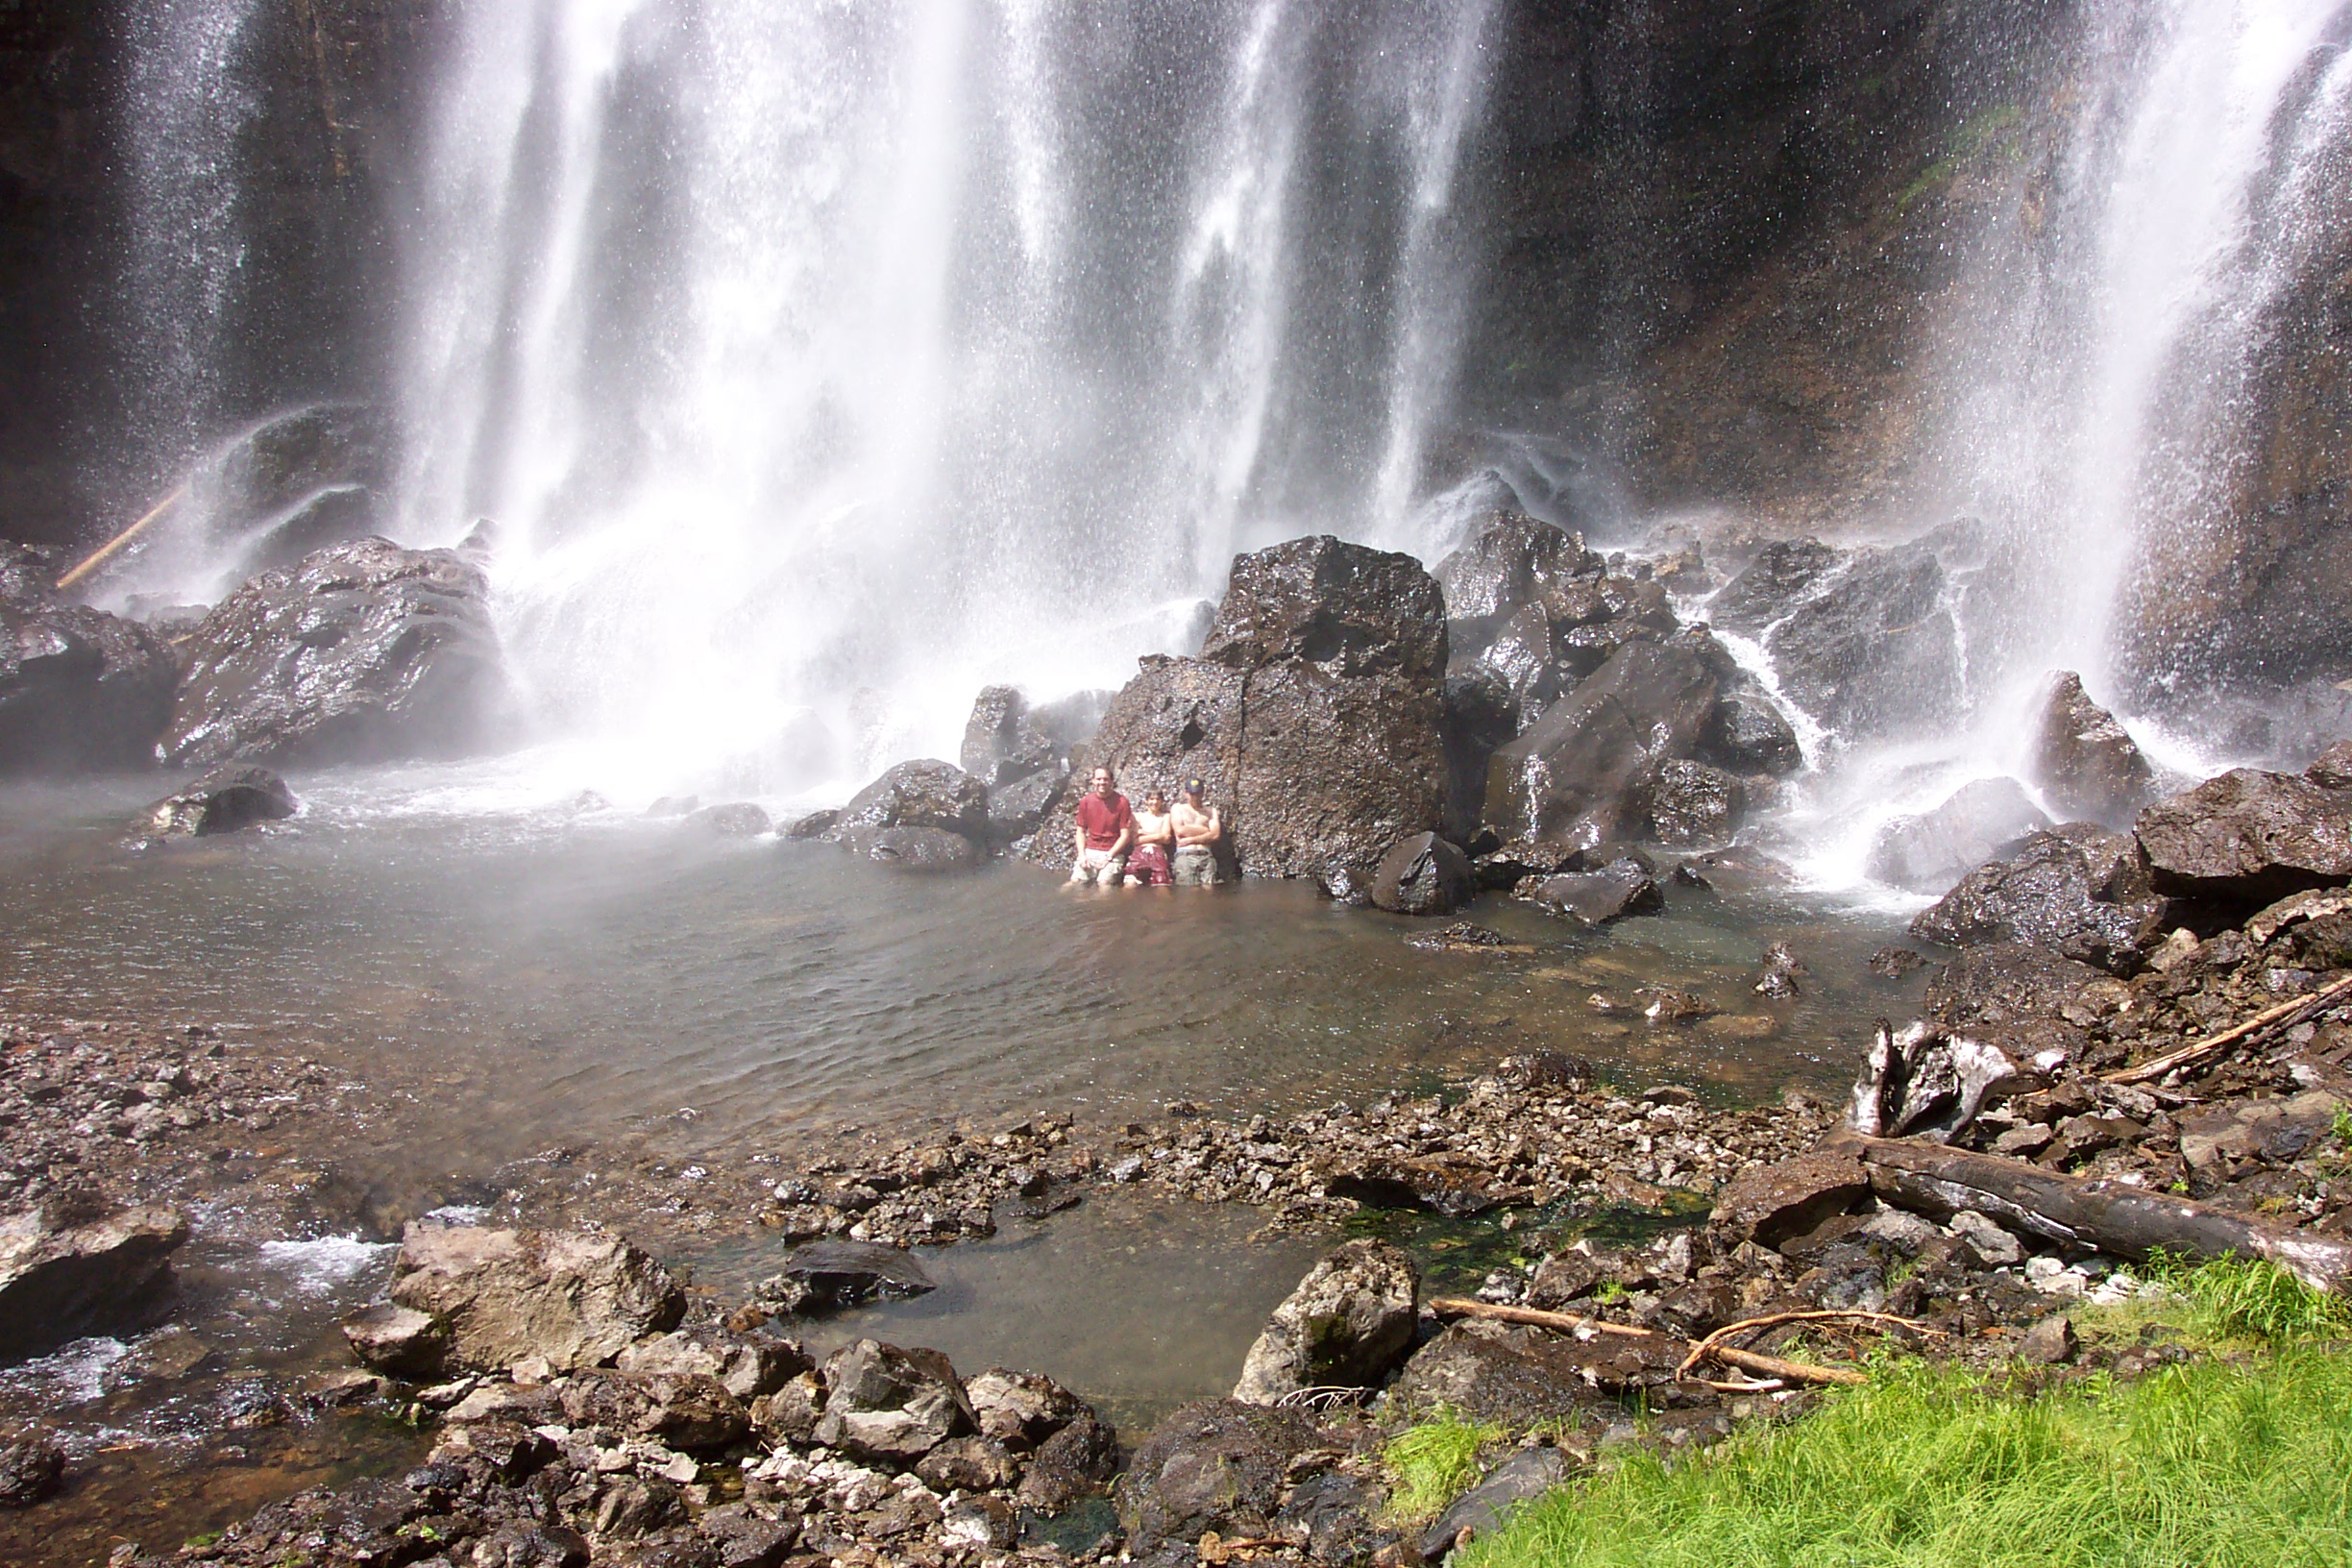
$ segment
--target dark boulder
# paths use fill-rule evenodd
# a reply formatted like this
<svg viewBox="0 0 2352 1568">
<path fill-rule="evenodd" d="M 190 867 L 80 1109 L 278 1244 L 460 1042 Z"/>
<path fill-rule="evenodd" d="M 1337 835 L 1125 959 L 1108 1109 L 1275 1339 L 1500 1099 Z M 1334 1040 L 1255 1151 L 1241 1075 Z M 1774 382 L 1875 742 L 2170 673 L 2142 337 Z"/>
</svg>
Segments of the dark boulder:
<svg viewBox="0 0 2352 1568">
<path fill-rule="evenodd" d="M 406 551 L 381 538 L 365 538 L 315 552 L 294 567 L 257 576 L 217 605 L 184 648 L 188 662 L 162 747 L 175 763 L 198 766 L 247 758 L 306 763 L 444 756 L 478 750 L 493 740 L 510 700 L 481 570 L 449 551 Z"/>
<path fill-rule="evenodd" d="M 1321 1435 L 1313 1417 L 1299 1409 L 1255 1406 L 1230 1400 L 1206 1400 L 1180 1407 L 1144 1439 L 1118 1483 L 1116 1501 L 1131 1554 L 1146 1555 L 1172 1541 L 1189 1544 L 1213 1530 L 1224 1537 L 1263 1537 L 1280 1508 L 1287 1484 L 1287 1465 L 1293 1457 L 1317 1445 Z"/>
<path fill-rule="evenodd" d="M 1029 721 L 1027 701 L 1018 690 L 1005 685 L 983 688 L 968 722 L 959 757 L 963 771 L 981 780 L 991 792 L 1057 765 L 1060 753 L 1053 739 Z"/>
<path fill-rule="evenodd" d="M 239 569 L 244 575 L 291 566 L 308 553 L 371 534 L 384 526 L 389 509 L 385 493 L 397 478 L 397 423 L 380 406 L 351 403 L 311 404 L 266 420 L 224 447 L 192 477 L 185 504 L 213 538 L 243 540 Z"/>
<path fill-rule="evenodd" d="M 1456 659 L 1465 662 L 1482 653 L 1504 624 L 1547 592 L 1577 578 L 1600 576 L 1605 568 L 1600 557 L 1585 550 L 1581 537 L 1513 510 L 1497 517 L 1469 543 L 1441 560 L 1433 573 L 1441 590 Z"/>
<path fill-rule="evenodd" d="M 1455 844 L 1469 845 L 1478 836 L 1482 821 L 1490 758 L 1496 748 L 1515 738 L 1520 729 L 1518 710 L 1506 687 L 1488 672 L 1475 671 L 1468 675 L 1449 677 L 1444 689 L 1440 742 L 1447 771 L 1442 833 Z"/>
<path fill-rule="evenodd" d="M 1057 761 L 1045 768 L 990 790 L 988 809 L 990 842 L 1003 845 L 1036 831 L 1052 814 L 1069 784 L 1070 774 Z"/>
<path fill-rule="evenodd" d="M 1739 777 L 1701 762 L 1670 759 L 1656 766 L 1647 789 L 1647 836 L 1658 844 L 1682 846 L 1727 844 L 1738 830 L 1747 813 L 1747 787 Z"/>
<path fill-rule="evenodd" d="M 732 838 L 756 837 L 770 832 L 773 824 L 763 808 L 752 802 L 733 802 L 705 807 L 691 812 L 682 819 L 683 827 L 716 837 Z"/>
<path fill-rule="evenodd" d="M 2170 901 L 2154 894 L 2133 840 L 2087 822 L 2028 835 L 2008 856 L 1971 870 L 1945 897 L 1911 922 L 1913 936 L 1952 947 L 2014 942 L 2040 946 L 2123 976 L 2134 973 L 2169 926 Z"/>
<path fill-rule="evenodd" d="M 1246 1403 L 1268 1406 L 1306 1387 L 1377 1385 L 1411 1347 L 1417 1323 L 1419 1274 L 1410 1258 L 1393 1245 L 1369 1238 L 1346 1242 L 1320 1260 L 1271 1315 L 1267 1326 L 1248 1352 L 1233 1398 Z"/>
<path fill-rule="evenodd" d="M 1090 1410 L 1083 1410 L 1041 1444 L 1030 1458 L 1017 1494 L 1022 1507 L 1049 1516 L 1062 1514 L 1086 1497 L 1099 1495 L 1102 1484 L 1118 1474 L 1119 1447 L 1115 1429 Z"/>
<path fill-rule="evenodd" d="M 124 619 L 58 600 L 50 586 L 55 567 L 48 554 L 0 541 L 0 773 L 136 769 L 153 765 L 155 745 L 168 722 L 180 666 L 171 647 L 151 629 Z"/>
<path fill-rule="evenodd" d="M 1639 862 L 1627 857 L 1591 871 L 1562 873 L 1541 879 L 1526 896 L 1548 911 L 1594 929 L 1621 918 L 1663 913 L 1665 898 L 1653 874 Z"/>
<path fill-rule="evenodd" d="M 2241 768 L 2143 810 L 2134 827 L 2158 892 L 2234 905 L 2260 906 L 2305 889 L 2340 885 L 2352 878 L 2352 789 L 2333 789 L 2310 779 Z"/>
<path fill-rule="evenodd" d="M 1378 551 L 1317 535 L 1236 557 L 1224 598 L 1200 654 L 1208 662 L 1249 672 L 1286 663 L 1305 663 L 1335 678 L 1393 674 L 1433 689 L 1443 677 L 1447 657 L 1446 604 L 1437 583 L 1411 555 Z"/>
<path fill-rule="evenodd" d="M 219 768 L 146 809 L 137 822 L 137 832 L 146 837 L 164 839 L 208 836 L 238 831 L 261 822 L 292 817 L 298 803 L 283 780 L 268 769 L 246 766 Z"/>
<path fill-rule="evenodd" d="M 189 1235 L 186 1220 L 175 1212 L 154 1206 L 112 1211 L 100 1200 L 83 1201 L 78 1195 L 0 1220 L 0 1364 L 42 1354 L 77 1337 L 135 1327 L 149 1316 L 170 1281 L 169 1259 Z"/>
<path fill-rule="evenodd" d="M 1735 773 L 1784 775 L 1800 770 L 1803 763 L 1802 749 L 1793 727 L 1774 703 L 1757 692 L 1733 690 L 1721 698 L 1699 743 L 1698 758 Z"/>
<path fill-rule="evenodd" d="M 12 1508 L 30 1507 L 51 1497 L 61 1485 L 67 1458 L 63 1447 L 49 1432 L 34 1431 L 0 1443 L 0 1507 Z"/>
<path fill-rule="evenodd" d="M 839 821 L 842 813 L 837 809 L 822 809 L 804 815 L 784 828 L 784 837 L 793 841 L 806 841 L 821 838 Z"/>
<path fill-rule="evenodd" d="M 2120 827 L 2148 801 L 2154 775 L 2148 760 L 2117 718 L 2088 698 L 2076 674 L 2062 671 L 2051 678 L 2033 748 L 2029 776 L 2054 809 L 2074 818 Z"/>
<path fill-rule="evenodd" d="M 1324 1186 L 1329 1196 L 1352 1200 L 1369 1208 L 1429 1212 L 1454 1218 L 1471 1217 L 1501 1207 L 1510 1195 L 1507 1178 L 1474 1158 L 1455 1154 L 1403 1155 L 1357 1150 L 1325 1165 Z"/>
<path fill-rule="evenodd" d="M 857 1241 L 820 1241 L 796 1249 L 780 1272 L 760 1286 L 761 1297 L 793 1311 L 836 1311 L 878 1298 L 907 1298 L 936 1289 L 936 1282 L 913 1256 L 902 1249 Z"/>
<path fill-rule="evenodd" d="M 1799 599 L 1838 565 L 1842 552 L 1818 539 L 1808 538 L 1766 544 L 1750 565 L 1735 577 L 1705 606 L 1708 623 L 1744 634 L 1758 631 L 1792 612 Z"/>
<path fill-rule="evenodd" d="M 2014 778 L 2000 777 L 1972 781 L 1928 813 L 1893 819 L 1882 826 L 1874 841 L 1866 866 L 1870 875 L 1879 881 L 1917 892 L 1941 893 L 1952 887 L 1955 881 L 2028 833 L 2051 825 Z"/>
<path fill-rule="evenodd" d="M 979 778 L 950 764 L 930 758 L 896 764 L 854 796 L 842 811 L 827 834 L 844 840 L 853 833 L 897 827 L 929 827 L 974 839 L 987 832 L 988 815 L 987 787 Z"/>
<path fill-rule="evenodd" d="M 1400 842 L 1381 862 L 1373 878 L 1370 896 L 1374 906 L 1395 913 L 1419 916 L 1445 915 L 1468 901 L 1477 891 L 1470 862 L 1458 847 L 1434 834 L 1421 833 Z"/>
<path fill-rule="evenodd" d="M 1647 786 L 1658 762 L 1691 756 L 1734 669 L 1726 651 L 1703 629 L 1691 629 L 1661 642 L 1629 644 L 1519 738 L 1496 749 L 1489 763 L 1485 820 L 1505 839 L 1536 839 L 1584 847 L 1640 833 Z"/>
<path fill-rule="evenodd" d="M 1231 837 L 1239 865 L 1250 875 L 1313 878 L 1329 889 L 1367 887 L 1383 855 L 1400 839 L 1439 826 L 1447 773 L 1441 746 L 1442 676 L 1433 666 L 1421 674 L 1396 670 L 1343 676 L 1315 662 L 1294 660 L 1260 668 L 1247 676 L 1244 732 Z"/>
<path fill-rule="evenodd" d="M 1472 1321 L 1454 1324 L 1418 1349 L 1391 1387 L 1387 1401 L 1391 1409 L 1424 1413 L 1450 1412 L 1454 1418 L 1503 1424 L 1519 1431 L 1556 1423 L 1580 1423 L 1597 1404 L 1612 1409 L 1595 1384 L 1618 1386 L 1641 1381 L 1669 1382 L 1680 1350 L 1669 1341 L 1630 1340 L 1608 1335 L 1581 1342 L 1522 1326 Z"/>
<path fill-rule="evenodd" d="M 833 1353 L 825 1364 L 826 1404 L 816 1433 L 819 1441 L 863 1458 L 913 1464 L 945 1439 L 976 1432 L 978 1426 L 949 1360 L 936 1350 L 908 1350 L 870 1339 L 861 1339 Z"/>
<path fill-rule="evenodd" d="M 1784 695 L 1825 724 L 1851 738 L 1887 735 L 1942 723 L 1956 710 L 1960 697 L 1960 651 L 1956 625 L 1944 604 L 1945 576 L 1933 553 L 1922 547 L 1859 551 L 1834 579 L 1775 625 L 1766 642 Z"/>
<path fill-rule="evenodd" d="M 1550 622 L 1539 604 L 1527 605 L 1506 622 L 1470 670 L 1489 676 L 1507 693 L 1523 724 L 1534 723 L 1546 706 L 1559 696 L 1564 683 L 1573 679 L 1561 667 Z"/>
</svg>

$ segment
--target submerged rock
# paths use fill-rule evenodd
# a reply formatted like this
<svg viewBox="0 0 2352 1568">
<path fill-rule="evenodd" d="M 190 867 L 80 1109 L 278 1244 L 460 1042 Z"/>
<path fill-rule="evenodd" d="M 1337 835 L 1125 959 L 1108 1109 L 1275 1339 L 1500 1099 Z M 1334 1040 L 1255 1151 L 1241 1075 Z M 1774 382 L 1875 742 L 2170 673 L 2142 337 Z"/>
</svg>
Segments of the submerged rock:
<svg viewBox="0 0 2352 1568">
<path fill-rule="evenodd" d="M 36 1431 L 0 1444 L 0 1507 L 19 1508 L 32 1507 L 54 1495 L 61 1484 L 67 1457 L 62 1446 L 50 1433 Z"/>
<path fill-rule="evenodd" d="M 153 765 L 155 745 L 169 719 L 180 668 L 171 647 L 150 628 L 124 619 L 59 600 L 50 587 L 58 567 L 46 553 L 0 541 L 0 773 L 130 770 Z"/>
<path fill-rule="evenodd" d="M 1622 918 L 1663 913 L 1665 896 L 1646 866 L 1630 858 L 1618 860 L 1593 871 L 1565 873 L 1542 879 L 1527 896 L 1548 911 L 1595 928 Z"/>
<path fill-rule="evenodd" d="M 261 822 L 293 817 L 299 804 L 282 777 L 267 769 L 246 766 L 217 769 L 146 809 L 136 826 L 143 836 L 159 839 L 197 837 L 235 832 Z"/>
<path fill-rule="evenodd" d="M 364 538 L 318 551 L 293 567 L 256 576 L 217 606 L 184 646 L 189 667 L 177 696 L 162 749 L 176 764 L 205 766 L 234 759 L 324 762 L 449 756 L 477 750 L 491 743 L 508 709 L 509 695 L 481 570 L 450 551 L 406 551 L 381 538 Z"/>
<path fill-rule="evenodd" d="M 759 837 L 771 831 L 773 825 L 764 809 L 752 802 L 733 802 L 705 807 L 689 812 L 682 820 L 682 826 L 716 837 L 730 838 Z"/>
<path fill-rule="evenodd" d="M 1943 894 L 1959 878 L 2026 834 L 2051 825 L 2015 779 L 1999 777 L 1970 782 L 1928 813 L 1893 819 L 1880 827 L 1866 866 L 1872 878 L 1916 892 Z"/>
<path fill-rule="evenodd" d="M 2154 776 L 2151 765 L 2120 723 L 2085 695 L 2079 676 L 2069 671 L 2053 675 L 2045 702 L 2033 751 L 2031 778 L 2054 809 L 2075 818 L 2121 827 L 2147 802 Z"/>
<path fill-rule="evenodd" d="M 2308 778 L 2240 768 L 2142 811 L 2134 827 L 2157 892 L 2242 905 L 2267 904 L 2302 889 L 2341 885 L 2352 878 L 2352 789 L 2333 789 Z"/>
<path fill-rule="evenodd" d="M 453 1364 L 483 1370 L 498 1369 L 537 1355 L 563 1372 L 607 1362 L 635 1339 L 674 1328 L 686 1308 L 684 1294 L 658 1263 L 628 1242 L 611 1236 L 455 1227 L 411 1226 L 402 1243 L 389 1291 L 391 1300 L 448 1326 Z"/>
<path fill-rule="evenodd" d="M 155 1206 L 111 1211 L 102 1201 L 74 1198 L 0 1219 L 0 1364 L 39 1355 L 77 1337 L 137 1326 L 169 1281 L 169 1259 L 189 1234 L 186 1220 L 175 1211 Z"/>
<path fill-rule="evenodd" d="M 937 1287 L 936 1282 L 912 1255 L 903 1249 L 855 1241 L 821 1241 L 796 1249 L 778 1274 L 762 1283 L 761 1296 L 792 1311 L 830 1311 L 851 1307 L 878 1297 L 900 1298 L 921 1295 Z"/>
<path fill-rule="evenodd" d="M 1412 1343 L 1418 1313 L 1419 1273 L 1409 1256 L 1388 1243 L 1364 1239 L 1345 1243 L 1321 1259 L 1279 1307 L 1247 1355 L 1234 1399 L 1265 1406 L 1306 1387 L 1374 1386 L 1400 1361 Z"/>
<path fill-rule="evenodd" d="M 1458 846 L 1432 833 L 1421 833 L 1399 843 L 1382 861 L 1374 876 L 1370 895 L 1374 906 L 1396 913 L 1419 916 L 1438 916 L 1450 913 L 1474 896 L 1476 887 L 1470 863 Z"/>
</svg>

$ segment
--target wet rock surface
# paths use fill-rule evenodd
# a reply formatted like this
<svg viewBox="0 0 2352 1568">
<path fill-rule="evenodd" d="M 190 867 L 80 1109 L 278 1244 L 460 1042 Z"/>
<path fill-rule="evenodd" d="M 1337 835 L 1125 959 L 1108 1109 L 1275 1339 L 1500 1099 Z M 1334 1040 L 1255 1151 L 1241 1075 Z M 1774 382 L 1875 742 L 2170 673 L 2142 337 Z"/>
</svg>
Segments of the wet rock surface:
<svg viewBox="0 0 2352 1568">
<path fill-rule="evenodd" d="M 2249 906 L 2267 902 L 2307 888 L 2340 885 L 2352 877 L 2352 789 L 2334 789 L 2305 778 L 2241 768 L 2142 811 L 2134 827 L 2157 891 Z"/>
<path fill-rule="evenodd" d="M 2077 674 L 2063 671 L 2052 677 L 2044 704 L 2032 751 L 2031 778 L 2054 809 L 2069 817 L 2121 827 L 2147 802 L 2155 784 L 2153 767 L 2118 719 L 2088 697 Z"/>
<path fill-rule="evenodd" d="M 2084 822 L 2028 834 L 2007 856 L 1971 870 L 1943 899 L 1914 919 L 1910 932 L 1921 940 L 1954 946 L 2021 942 L 2128 976 L 2162 939 L 2171 912 L 2171 901 L 2156 894 L 2134 840 Z"/>
<path fill-rule="evenodd" d="M 169 1258 L 188 1237 L 187 1220 L 178 1212 L 158 1206 L 117 1210 L 91 1189 L 55 1193 L 42 1207 L 0 1218 L 0 1363 L 23 1360 L 78 1337 L 139 1325 L 158 1306 L 158 1298 L 169 1282 Z"/>
<path fill-rule="evenodd" d="M 1369 901 L 1383 910 L 1415 916 L 1439 916 L 1453 912 L 1476 894 L 1476 884 L 1470 862 L 1458 846 L 1432 833 L 1422 833 L 1402 841 L 1383 858 L 1372 879 Z"/>
<path fill-rule="evenodd" d="M 0 540 L 0 774 L 137 769 L 153 765 L 155 746 L 170 717 L 180 665 L 170 646 L 148 626 L 61 600 L 52 586 L 62 566 L 47 552 Z"/>
<path fill-rule="evenodd" d="M 487 581 L 478 567 L 449 551 L 407 551 L 378 537 L 323 549 L 290 568 L 261 574 L 221 601 L 184 645 L 186 664 L 161 747 L 177 765 L 203 767 L 235 759 L 302 764 L 452 756 L 478 750 L 496 737 L 509 699 L 502 660 L 487 603 Z"/>
<path fill-rule="evenodd" d="M 1853 738 L 1890 734 L 1940 722 L 1957 703 L 1961 684 L 1958 629 L 1945 605 L 1946 576 L 1933 551 L 1915 544 L 1893 550 L 1859 550 L 1811 596 L 1775 624 L 1765 640 L 1779 674 L 1781 691 L 1823 723 Z"/>
</svg>

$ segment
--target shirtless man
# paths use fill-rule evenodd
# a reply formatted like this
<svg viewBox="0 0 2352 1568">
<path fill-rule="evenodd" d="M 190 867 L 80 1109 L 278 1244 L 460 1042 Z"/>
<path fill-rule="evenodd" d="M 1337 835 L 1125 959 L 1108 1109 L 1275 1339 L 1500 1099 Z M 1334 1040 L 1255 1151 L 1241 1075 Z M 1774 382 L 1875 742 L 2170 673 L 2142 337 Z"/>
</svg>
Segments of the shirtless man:
<svg viewBox="0 0 2352 1568">
<path fill-rule="evenodd" d="M 1093 769 L 1090 793 L 1080 800 L 1076 809 L 1073 867 L 1069 880 L 1073 884 L 1094 883 L 1104 887 L 1118 887 L 1129 850 L 1135 840 L 1137 823 L 1128 800 L 1115 790 L 1113 774 L 1107 767 Z"/>
<path fill-rule="evenodd" d="M 1178 886 L 1214 886 L 1221 879 L 1214 846 L 1223 836 L 1220 812 L 1204 804 L 1205 785 L 1199 777 L 1186 780 L 1172 813 L 1177 846 L 1173 863 L 1173 879 Z"/>
</svg>

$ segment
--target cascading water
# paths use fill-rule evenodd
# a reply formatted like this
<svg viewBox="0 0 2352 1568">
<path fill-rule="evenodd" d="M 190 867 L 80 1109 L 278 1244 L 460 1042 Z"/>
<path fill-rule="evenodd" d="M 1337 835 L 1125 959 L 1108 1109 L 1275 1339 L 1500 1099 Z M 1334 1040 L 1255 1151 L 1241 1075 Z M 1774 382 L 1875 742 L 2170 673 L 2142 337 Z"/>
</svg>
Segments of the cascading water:
<svg viewBox="0 0 2352 1568">
<path fill-rule="evenodd" d="M 2123 671 L 2148 662 L 2126 611 L 2151 533 L 2243 527 L 2215 504 L 2214 475 L 2239 459 L 2248 385 L 2271 306 L 2313 254 L 2333 217 L 2309 196 L 2316 166 L 2344 153 L 2352 65 L 2343 49 L 2352 11 L 2340 0 L 2174 0 L 2165 5 L 2109 4 L 2091 10 L 2069 87 L 2074 117 L 2046 185 L 2007 228 L 1978 236 L 1972 306 L 1996 301 L 1938 374 L 1956 389 L 1947 445 L 1954 508 L 1987 524 L 1991 560 L 1963 574 L 1952 603 L 1964 642 L 1966 710 L 1936 735 L 1849 751 L 1814 785 L 1796 829 L 1814 879 L 1837 887 L 1863 882 L 1867 848 L 1887 818 L 1929 808 L 1969 779 L 2023 772 L 2046 673 L 2074 669 L 2094 695 L 2116 705 L 2159 762 L 2196 777 L 2226 761 L 2227 743 L 2168 712 L 2139 711 Z"/>
<path fill-rule="evenodd" d="M 1186 642 L 1234 551 L 1315 529 L 1430 551 L 1412 514 L 1431 426 L 1443 415 L 1473 250 L 1459 188 L 1480 111 L 1492 5 L 1397 0 L 1340 12 L 1296 0 L 1209 6 L 933 0 L 852 8 L 782 0 L 715 9 L 674 0 L 478 2 L 459 19 L 413 264 L 420 303 L 410 372 L 409 536 L 453 541 L 478 513 L 497 520 L 509 648 L 551 723 L 646 766 L 615 784 L 698 777 L 778 794 L 953 743 L 976 686 L 998 678 L 1051 692 L 1123 681 L 1135 655 Z"/>
</svg>

